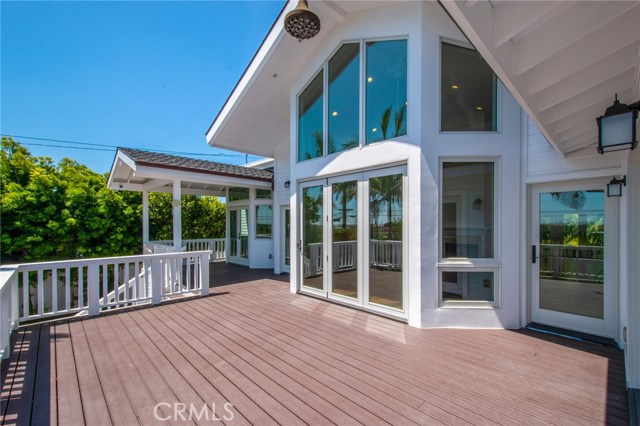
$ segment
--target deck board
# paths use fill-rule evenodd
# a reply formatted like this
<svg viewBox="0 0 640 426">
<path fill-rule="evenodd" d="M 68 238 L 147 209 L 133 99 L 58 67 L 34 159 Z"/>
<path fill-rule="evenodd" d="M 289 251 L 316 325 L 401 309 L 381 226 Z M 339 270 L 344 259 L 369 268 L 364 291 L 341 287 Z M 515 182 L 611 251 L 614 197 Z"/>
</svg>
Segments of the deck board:
<svg viewBox="0 0 640 426">
<path fill-rule="evenodd" d="M 216 263 L 211 270 L 213 293 L 210 297 L 184 299 L 155 307 L 126 310 L 93 318 L 60 321 L 20 328 L 12 337 L 12 355 L 2 363 L 1 423 L 9 425 L 44 424 L 92 425 L 211 424 L 211 420 L 174 418 L 174 403 L 192 404 L 196 411 L 213 404 L 218 424 L 357 425 L 397 424 L 494 425 L 629 425 L 623 351 L 525 330 L 422 330 L 368 313 L 289 292 L 288 277 Z M 224 403 L 233 403 L 234 420 L 225 419 Z"/>
</svg>

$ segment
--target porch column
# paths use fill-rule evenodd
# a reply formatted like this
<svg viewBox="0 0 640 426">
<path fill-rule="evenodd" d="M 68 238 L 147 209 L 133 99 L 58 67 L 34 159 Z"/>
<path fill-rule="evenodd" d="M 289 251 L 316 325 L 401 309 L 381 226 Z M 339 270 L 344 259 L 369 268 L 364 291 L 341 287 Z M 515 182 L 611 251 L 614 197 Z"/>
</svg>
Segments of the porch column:
<svg viewBox="0 0 640 426">
<path fill-rule="evenodd" d="M 143 189 L 142 192 L 142 239 L 144 244 L 149 242 L 149 220 L 148 191 Z"/>
<path fill-rule="evenodd" d="M 178 179 L 174 179 L 172 185 L 173 193 L 172 206 L 173 228 L 173 245 L 176 250 L 182 247 L 182 242 L 181 215 L 181 181 Z"/>
</svg>

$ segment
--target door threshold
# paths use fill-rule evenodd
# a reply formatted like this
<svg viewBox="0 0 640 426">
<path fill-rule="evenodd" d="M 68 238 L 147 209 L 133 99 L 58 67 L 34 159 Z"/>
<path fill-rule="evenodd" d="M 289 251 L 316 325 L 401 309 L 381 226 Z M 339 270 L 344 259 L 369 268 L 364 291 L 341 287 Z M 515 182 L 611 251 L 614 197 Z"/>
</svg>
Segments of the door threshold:
<svg viewBox="0 0 640 426">
<path fill-rule="evenodd" d="M 598 344 L 603 346 L 619 348 L 619 346 L 613 339 L 581 332 L 532 322 L 528 324 L 525 328 L 532 331 L 556 335 L 562 337 L 585 342 Z"/>
</svg>

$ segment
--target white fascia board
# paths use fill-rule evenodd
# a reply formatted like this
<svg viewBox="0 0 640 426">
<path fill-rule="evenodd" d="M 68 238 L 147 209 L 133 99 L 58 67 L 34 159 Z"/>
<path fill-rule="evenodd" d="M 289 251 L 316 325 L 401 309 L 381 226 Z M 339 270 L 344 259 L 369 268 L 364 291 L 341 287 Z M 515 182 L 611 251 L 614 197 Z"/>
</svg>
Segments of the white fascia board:
<svg viewBox="0 0 640 426">
<path fill-rule="evenodd" d="M 288 0 L 288 3 L 277 18 L 273 26 L 262 45 L 250 63 L 245 72 L 208 130 L 206 134 L 207 141 L 210 146 L 214 146 L 214 141 L 231 114 L 235 111 L 237 105 L 242 99 L 248 89 L 264 66 L 284 35 L 284 21 L 282 17 L 295 8 L 298 2 Z"/>
<path fill-rule="evenodd" d="M 246 187 L 271 189 L 271 182 L 256 180 L 249 178 L 242 178 L 212 174 L 202 173 L 171 169 L 156 168 L 147 166 L 139 166 L 136 176 L 151 179 L 157 179 L 161 180 L 172 179 L 176 179 L 187 182 L 199 183 L 226 186 L 239 186 Z"/>
<path fill-rule="evenodd" d="M 108 188 L 117 191 L 125 191 L 142 192 L 144 188 L 142 184 L 122 183 L 114 183 L 112 182 L 108 184 Z"/>
<path fill-rule="evenodd" d="M 534 122 L 547 141 L 558 154 L 564 159 L 567 155 L 562 151 L 554 141 L 537 116 L 508 76 L 501 64 L 497 61 L 491 49 L 484 43 L 482 38 L 479 33 L 469 19 L 466 13 L 473 13 L 462 9 L 468 9 L 464 4 L 451 0 L 449 1 L 441 1 L 440 4 L 444 7 L 463 33 L 482 56 L 493 70 L 504 85 L 518 102 L 521 107 L 529 116 Z M 483 13 L 482 16 L 477 17 L 476 24 L 486 26 L 490 29 L 493 28 L 493 14 Z"/>
<path fill-rule="evenodd" d="M 111 188 L 113 183 L 113 178 L 115 174 L 117 168 L 122 167 L 122 163 L 126 164 L 134 173 L 136 170 L 136 165 L 134 161 L 122 152 L 123 151 L 118 150 L 114 159 L 109 175 L 107 183 L 107 187 Z"/>
</svg>

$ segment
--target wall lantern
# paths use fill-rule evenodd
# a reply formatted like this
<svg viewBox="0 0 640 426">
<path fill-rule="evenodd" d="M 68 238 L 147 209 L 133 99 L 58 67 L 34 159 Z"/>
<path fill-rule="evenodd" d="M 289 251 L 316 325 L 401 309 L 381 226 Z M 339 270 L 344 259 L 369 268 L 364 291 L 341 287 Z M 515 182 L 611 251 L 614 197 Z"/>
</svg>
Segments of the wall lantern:
<svg viewBox="0 0 640 426">
<path fill-rule="evenodd" d="M 626 176 L 624 176 L 619 180 L 614 176 L 613 178 L 607 186 L 607 197 L 622 197 L 622 187 L 626 185 Z"/>
<path fill-rule="evenodd" d="M 596 119 L 599 127 L 598 138 L 598 147 L 597 149 L 600 154 L 627 149 L 631 150 L 635 149 L 638 143 L 636 135 L 636 121 L 640 107 L 640 101 L 630 105 L 619 103 L 616 93 L 614 102 L 611 106 L 607 108 L 604 114 Z"/>
<path fill-rule="evenodd" d="M 285 189 L 289 189 L 290 187 L 290 181 L 288 180 L 284 182 L 284 187 Z"/>
<path fill-rule="evenodd" d="M 321 25 L 319 17 L 314 13 L 309 10 L 307 0 L 299 0 L 295 9 L 291 11 L 285 16 L 284 23 L 285 30 L 292 36 L 296 38 L 300 41 L 304 39 L 309 39 L 314 37 L 320 32 Z"/>
<path fill-rule="evenodd" d="M 473 201 L 472 206 L 473 210 L 481 210 L 482 208 L 482 200 L 479 198 L 478 198 Z"/>
</svg>

